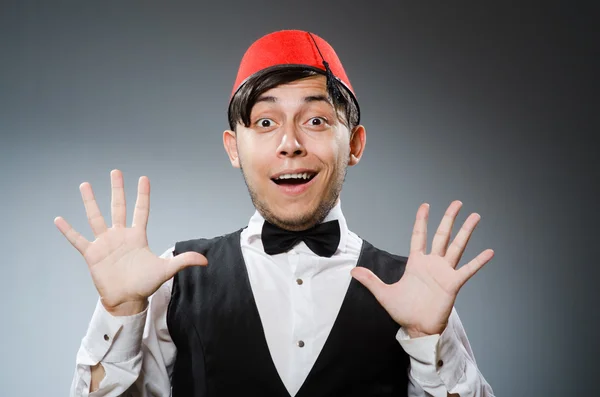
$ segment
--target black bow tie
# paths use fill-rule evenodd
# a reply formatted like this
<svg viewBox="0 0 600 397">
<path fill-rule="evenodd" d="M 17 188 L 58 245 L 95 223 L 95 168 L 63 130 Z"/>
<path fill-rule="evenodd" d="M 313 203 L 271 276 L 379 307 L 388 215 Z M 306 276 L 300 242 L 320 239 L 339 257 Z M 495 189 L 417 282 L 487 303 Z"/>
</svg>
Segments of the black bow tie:
<svg viewBox="0 0 600 397">
<path fill-rule="evenodd" d="M 262 240 L 265 252 L 270 255 L 286 252 L 302 241 L 317 255 L 325 257 L 331 257 L 337 249 L 340 239 L 339 221 L 335 220 L 319 224 L 309 229 L 302 231 L 291 231 L 282 229 L 266 221 L 264 223 L 262 230 Z"/>
</svg>

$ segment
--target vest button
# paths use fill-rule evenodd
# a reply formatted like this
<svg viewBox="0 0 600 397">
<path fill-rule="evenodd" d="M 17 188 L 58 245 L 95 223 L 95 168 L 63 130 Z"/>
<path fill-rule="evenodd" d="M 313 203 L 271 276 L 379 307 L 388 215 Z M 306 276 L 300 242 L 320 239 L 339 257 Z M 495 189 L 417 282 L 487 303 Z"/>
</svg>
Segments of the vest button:
<svg viewBox="0 0 600 397">
<path fill-rule="evenodd" d="M 297 346 L 301 348 L 304 347 L 305 344 L 304 341 L 300 340 L 297 342 Z"/>
<path fill-rule="evenodd" d="M 105 341 L 109 341 L 110 338 L 106 333 L 103 337 Z"/>
<path fill-rule="evenodd" d="M 444 363 L 443 364 L 443 360 L 439 360 L 437 363 L 438 368 L 439 367 L 442 367 Z"/>
<path fill-rule="evenodd" d="M 298 285 L 302 285 L 303 284 L 303 280 L 301 278 L 297 278 L 299 279 L 296 279 L 296 282 Z"/>
</svg>

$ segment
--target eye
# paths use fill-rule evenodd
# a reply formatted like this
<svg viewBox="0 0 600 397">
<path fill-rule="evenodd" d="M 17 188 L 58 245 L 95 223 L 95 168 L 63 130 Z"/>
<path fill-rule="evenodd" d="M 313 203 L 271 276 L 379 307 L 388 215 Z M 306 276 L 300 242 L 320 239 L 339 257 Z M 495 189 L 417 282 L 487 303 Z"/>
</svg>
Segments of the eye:
<svg viewBox="0 0 600 397">
<path fill-rule="evenodd" d="M 273 120 L 267 118 L 263 118 L 258 120 L 257 119 L 256 125 L 260 127 L 267 128 L 273 127 L 275 124 Z"/>
<path fill-rule="evenodd" d="M 327 124 L 327 120 L 325 118 L 321 117 L 313 117 L 315 118 L 311 118 L 308 123 L 312 126 L 321 126 L 325 124 Z"/>
</svg>

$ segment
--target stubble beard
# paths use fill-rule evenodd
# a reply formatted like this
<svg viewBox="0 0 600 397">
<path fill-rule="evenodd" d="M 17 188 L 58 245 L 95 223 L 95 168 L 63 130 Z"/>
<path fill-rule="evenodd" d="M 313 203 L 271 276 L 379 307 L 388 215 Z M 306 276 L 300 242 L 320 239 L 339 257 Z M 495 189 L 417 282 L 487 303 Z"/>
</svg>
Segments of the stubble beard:
<svg viewBox="0 0 600 397">
<path fill-rule="evenodd" d="M 341 193 L 343 184 L 347 173 L 348 166 L 347 162 L 340 164 L 336 171 L 337 174 L 332 183 L 326 191 L 325 195 L 312 213 L 302 214 L 294 218 L 285 219 L 277 216 L 271 211 L 267 202 L 259 197 L 258 193 L 254 190 L 244 172 L 244 169 L 240 161 L 240 169 L 254 207 L 263 217 L 266 221 L 283 229 L 295 231 L 304 230 L 308 229 L 320 223 L 324 220 L 336 203 Z"/>
</svg>

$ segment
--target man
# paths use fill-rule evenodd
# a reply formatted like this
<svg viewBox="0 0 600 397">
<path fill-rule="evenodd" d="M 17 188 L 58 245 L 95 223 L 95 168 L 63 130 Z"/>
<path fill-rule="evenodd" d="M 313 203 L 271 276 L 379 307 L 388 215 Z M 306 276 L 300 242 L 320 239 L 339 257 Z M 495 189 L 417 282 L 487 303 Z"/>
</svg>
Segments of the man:
<svg viewBox="0 0 600 397">
<path fill-rule="evenodd" d="M 61 218 L 54 220 L 58 228 L 85 258 L 100 298 L 78 355 L 71 395 L 114 396 L 118 395 L 167 396 L 344 396 L 492 396 L 492 390 L 479 372 L 453 303 L 461 286 L 494 255 L 487 249 L 466 265 L 456 268 L 468 240 L 480 217 L 471 213 L 450 245 L 450 234 L 461 202 L 451 203 L 435 235 L 430 254 L 426 253 L 428 205 L 424 204 L 418 209 L 408 258 L 382 252 L 349 230 L 341 209 L 340 194 L 347 167 L 358 164 L 365 148 L 366 136 L 353 88 L 333 48 L 319 36 L 303 31 L 279 31 L 260 38 L 246 51 L 241 63 L 228 110 L 230 129 L 223 133 L 224 146 L 233 166 L 241 169 L 256 211 L 245 228 L 221 237 L 180 242 L 159 257 L 149 250 L 145 232 L 149 211 L 149 180 L 140 177 L 132 227 L 127 228 L 123 176 L 118 170 L 112 171 L 112 228 L 107 227 L 99 211 L 90 184 L 84 183 L 80 188 L 95 242 L 86 241 Z"/>
</svg>

